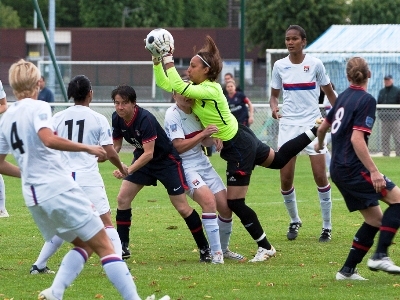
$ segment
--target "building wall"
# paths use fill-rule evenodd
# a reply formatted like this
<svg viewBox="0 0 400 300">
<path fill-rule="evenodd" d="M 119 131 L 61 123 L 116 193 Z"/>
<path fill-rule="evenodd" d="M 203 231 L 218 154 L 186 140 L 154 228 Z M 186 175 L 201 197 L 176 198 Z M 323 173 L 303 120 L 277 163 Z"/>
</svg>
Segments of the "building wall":
<svg viewBox="0 0 400 300">
<path fill-rule="evenodd" d="M 152 28 L 62 28 L 63 31 L 71 30 L 71 60 L 82 61 L 150 61 L 150 56 L 144 47 L 144 39 Z M 234 28 L 167 28 L 174 37 L 176 48 L 174 55 L 175 58 L 189 59 L 194 55 L 195 51 L 202 47 L 206 35 L 210 35 L 216 43 L 223 59 L 240 59 L 240 29 Z M 6 87 L 7 93 L 8 77 L 8 70 L 11 64 L 21 58 L 27 58 L 27 46 L 25 42 L 25 32 L 30 29 L 0 29 L 0 78 Z M 259 54 L 259 49 L 255 49 L 246 53 L 244 58 L 253 60 L 254 64 L 253 71 L 256 84 L 265 85 L 265 70 L 259 62 L 259 58 L 263 58 L 265 54 Z"/>
</svg>

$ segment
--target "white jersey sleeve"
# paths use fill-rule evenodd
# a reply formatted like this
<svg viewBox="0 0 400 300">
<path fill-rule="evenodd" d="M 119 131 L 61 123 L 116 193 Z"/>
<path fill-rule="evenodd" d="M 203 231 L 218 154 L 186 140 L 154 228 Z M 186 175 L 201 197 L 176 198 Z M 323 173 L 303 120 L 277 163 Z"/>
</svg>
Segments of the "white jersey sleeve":
<svg viewBox="0 0 400 300">
<path fill-rule="evenodd" d="M 4 90 L 4 88 L 0 79 L 0 99 L 6 98 L 6 94 Z"/>
</svg>

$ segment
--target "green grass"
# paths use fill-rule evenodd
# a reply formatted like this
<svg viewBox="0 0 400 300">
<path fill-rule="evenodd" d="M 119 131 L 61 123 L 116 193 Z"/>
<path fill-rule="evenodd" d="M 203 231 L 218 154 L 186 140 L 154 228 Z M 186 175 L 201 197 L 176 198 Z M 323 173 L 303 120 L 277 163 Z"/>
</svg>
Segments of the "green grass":
<svg viewBox="0 0 400 300">
<path fill-rule="evenodd" d="M 358 213 L 349 214 L 340 195 L 334 185 L 332 190 L 333 204 L 333 240 L 329 243 L 318 243 L 321 226 L 321 220 L 316 188 L 312 178 L 308 156 L 299 156 L 295 180 L 299 210 L 303 223 L 299 236 L 295 241 L 287 241 L 286 233 L 289 220 L 280 194 L 279 171 L 256 167 L 250 186 L 246 201 L 257 213 L 270 241 L 277 250 L 277 257 L 261 263 L 238 263 L 226 260 L 224 265 L 199 264 L 195 245 L 185 223 L 171 205 L 163 187 L 145 187 L 134 201 L 130 247 L 133 257 L 127 261 L 133 275 L 140 294 L 143 298 L 154 293 L 158 296 L 169 294 L 172 299 L 215 299 L 219 300 L 248 299 L 400 299 L 400 277 L 369 271 L 364 260 L 359 266 L 360 274 L 370 280 L 362 282 L 335 281 L 335 275 L 347 256 L 353 236 L 362 220 Z M 36 299 L 38 292 L 51 285 L 54 275 L 30 275 L 29 270 L 41 248 L 43 240 L 23 201 L 19 179 L 5 177 L 8 211 L 12 217 L 0 219 L 0 299 Z M 121 299 L 106 277 L 95 255 L 88 262 L 82 273 L 66 292 L 64 299 Z M 248 257 L 252 257 L 258 247 L 235 216 L 230 248 Z M 100 164 L 111 206 L 115 210 L 120 181 L 112 177 L 113 166 L 109 162 Z M 380 170 L 395 182 L 400 183 L 399 158 L 374 158 Z M 66 244 L 49 260 L 49 267 L 56 270 L 64 254 L 71 248 Z M 218 172 L 224 177 L 225 164 L 216 154 L 211 159 Z M 400 264 L 400 249 L 395 243 L 390 249 L 391 258 Z M 132 154 L 122 154 L 123 161 L 129 164 Z M 190 203 L 200 212 L 200 208 L 189 199 Z M 177 229 L 167 229 L 177 225 Z"/>
</svg>

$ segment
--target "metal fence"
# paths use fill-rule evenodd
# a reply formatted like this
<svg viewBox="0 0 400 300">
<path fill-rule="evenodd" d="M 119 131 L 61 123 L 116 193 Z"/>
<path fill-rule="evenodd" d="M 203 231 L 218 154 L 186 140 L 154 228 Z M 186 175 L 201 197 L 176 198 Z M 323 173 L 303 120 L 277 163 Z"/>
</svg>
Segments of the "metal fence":
<svg viewBox="0 0 400 300">
<path fill-rule="evenodd" d="M 392 156 L 396 155 L 396 147 L 393 136 L 400 141 L 400 106 L 392 105 L 377 105 L 377 116 L 373 131 L 369 139 L 369 149 L 371 154 L 376 155 L 382 155 L 385 147 L 387 146 Z M 270 109 L 268 104 L 254 104 L 254 122 L 251 127 L 259 139 L 276 149 L 278 130 L 278 121 L 272 118 Z M 163 126 L 165 112 L 172 103 L 137 103 L 142 107 L 150 111 L 157 119 L 162 126 Z M 93 103 L 89 106 L 94 110 L 106 116 L 111 124 L 111 116 L 114 111 L 114 107 L 112 103 Z M 390 139 L 389 142 L 385 140 L 385 132 L 382 136 L 382 130 L 389 125 L 394 127 L 393 135 Z M 64 109 L 68 106 L 73 105 L 72 103 L 54 103 L 54 113 Z M 123 147 L 123 151 L 133 151 L 132 146 L 124 142 Z M 321 104 L 320 108 L 323 116 L 325 115 L 324 109 Z M 397 153 L 400 155 L 400 148 Z"/>
</svg>

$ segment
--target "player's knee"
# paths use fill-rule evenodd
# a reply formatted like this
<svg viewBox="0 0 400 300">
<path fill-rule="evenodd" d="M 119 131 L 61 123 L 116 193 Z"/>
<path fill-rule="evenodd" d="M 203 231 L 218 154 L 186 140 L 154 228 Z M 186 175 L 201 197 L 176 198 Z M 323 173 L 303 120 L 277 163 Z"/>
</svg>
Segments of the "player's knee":
<svg viewBox="0 0 400 300">
<path fill-rule="evenodd" d="M 273 169 L 281 169 L 289 162 L 290 158 L 289 159 L 284 155 L 278 151 L 279 152 L 275 152 L 275 154 L 274 158 L 271 163 L 268 167 L 268 168 Z"/>
</svg>

